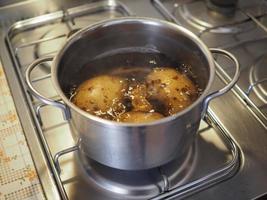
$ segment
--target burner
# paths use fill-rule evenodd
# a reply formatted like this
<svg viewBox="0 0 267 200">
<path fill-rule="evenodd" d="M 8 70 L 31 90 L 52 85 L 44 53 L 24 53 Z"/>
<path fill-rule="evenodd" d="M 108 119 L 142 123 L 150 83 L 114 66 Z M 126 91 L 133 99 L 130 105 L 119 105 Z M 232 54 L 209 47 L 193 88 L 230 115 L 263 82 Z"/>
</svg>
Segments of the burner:
<svg viewBox="0 0 267 200">
<path fill-rule="evenodd" d="M 259 60 L 250 68 L 250 75 L 249 80 L 250 78 L 250 84 L 253 85 L 253 89 L 256 95 L 262 100 L 265 105 L 267 104 L 267 54 L 266 54 L 262 56 L 261 56 Z"/>
<path fill-rule="evenodd" d="M 38 43 L 35 47 L 34 53 L 36 59 L 44 56 L 51 55 L 57 53 L 66 41 L 66 39 L 73 35 L 75 33 L 81 29 L 76 28 L 76 29 L 69 30 L 69 28 L 65 27 L 56 27 L 58 28 L 54 28 L 46 32 L 40 39 L 43 40 L 47 40 L 44 42 Z"/>
<path fill-rule="evenodd" d="M 42 36 L 40 39 L 41 40 L 45 40 L 45 42 L 41 42 L 36 45 L 34 49 L 34 55 L 36 59 L 42 57 L 50 55 L 55 55 L 58 51 L 63 45 L 66 41 L 66 37 L 68 32 L 69 32 L 66 26 L 57 26 L 57 28 L 53 28 L 49 30 L 44 34 Z M 47 72 L 50 73 L 50 65 L 47 63 L 42 63 L 41 65 L 42 67 L 40 68 Z"/>
<path fill-rule="evenodd" d="M 177 13 L 175 14 L 179 14 L 187 23 L 201 31 L 208 29 L 224 26 L 223 28 L 216 29 L 216 33 L 236 33 L 240 32 L 240 28 L 236 26 L 226 26 L 224 25 L 231 24 L 237 22 L 242 21 L 248 18 L 248 17 L 241 12 L 237 10 L 234 14 L 235 15 L 228 16 L 230 15 L 224 15 L 218 12 L 213 12 L 215 11 L 208 8 L 206 1 L 192 1 L 194 2 L 184 4 L 179 6 L 176 11 Z M 207 4 L 210 5 L 210 3 Z"/>
<path fill-rule="evenodd" d="M 36 59 L 47 55 L 55 54 L 62 46 L 66 41 L 66 37 L 68 32 L 69 32 L 68 28 L 65 26 L 58 26 L 55 28 L 53 28 L 49 30 L 45 33 L 43 35 L 40 39 L 43 40 L 47 40 L 44 42 L 38 43 L 35 47 L 35 51 L 34 51 Z"/>
<path fill-rule="evenodd" d="M 180 185 L 186 181 L 190 177 L 192 173 L 195 168 L 195 164 L 197 159 L 196 147 L 196 143 L 194 143 L 187 154 L 181 159 L 180 158 L 160 167 L 146 170 L 132 171 L 121 170 L 108 167 L 89 159 L 80 152 L 76 154 L 76 158 L 78 162 L 81 169 L 81 174 L 84 179 L 90 183 L 94 183 L 106 191 L 111 192 L 111 195 L 123 195 L 123 199 L 148 199 L 158 195 L 158 194 L 162 193 L 168 189 L 171 189 Z"/>
<path fill-rule="evenodd" d="M 207 0 L 207 5 L 209 9 L 219 13 L 225 15 L 231 16 L 234 15 L 235 11 L 236 11 L 237 3 L 238 0 Z"/>
</svg>

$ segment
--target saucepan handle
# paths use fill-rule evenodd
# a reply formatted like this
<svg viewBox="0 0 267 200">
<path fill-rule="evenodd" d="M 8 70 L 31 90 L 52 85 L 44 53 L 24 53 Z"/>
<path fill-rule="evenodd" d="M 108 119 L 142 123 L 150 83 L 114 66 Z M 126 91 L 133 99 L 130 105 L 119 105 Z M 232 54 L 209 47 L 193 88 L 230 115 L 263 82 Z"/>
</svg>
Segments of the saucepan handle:
<svg viewBox="0 0 267 200">
<path fill-rule="evenodd" d="M 218 54 L 222 54 L 233 62 L 235 67 L 235 72 L 234 76 L 230 82 L 224 87 L 223 88 L 212 93 L 208 95 L 205 99 L 203 103 L 202 114 L 202 118 L 203 118 L 205 114 L 210 101 L 213 99 L 222 95 L 229 91 L 235 84 L 238 80 L 240 73 L 240 68 L 238 60 L 236 59 L 234 55 L 229 52 L 225 50 L 214 48 L 210 48 L 211 53 Z M 218 64 L 215 60 L 215 64 L 218 68 Z"/>
<path fill-rule="evenodd" d="M 48 105 L 51 105 L 60 108 L 63 112 L 63 116 L 65 120 L 69 120 L 70 118 L 70 112 L 68 107 L 63 103 L 62 102 L 51 99 L 48 98 L 39 93 L 33 86 L 31 80 L 31 74 L 32 70 L 42 63 L 45 62 L 54 60 L 52 56 L 45 56 L 47 57 L 40 58 L 36 60 L 27 68 L 26 73 L 26 82 L 28 86 L 29 91 L 38 99 L 44 103 Z"/>
</svg>

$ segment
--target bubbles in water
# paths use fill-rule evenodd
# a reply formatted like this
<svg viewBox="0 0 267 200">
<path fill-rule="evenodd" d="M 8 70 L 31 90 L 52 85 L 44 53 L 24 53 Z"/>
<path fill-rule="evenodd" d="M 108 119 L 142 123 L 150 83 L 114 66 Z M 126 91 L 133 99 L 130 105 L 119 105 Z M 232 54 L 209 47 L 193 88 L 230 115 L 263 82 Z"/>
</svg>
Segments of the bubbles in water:
<svg viewBox="0 0 267 200">
<path fill-rule="evenodd" d="M 123 78 L 122 82 L 127 82 L 127 90 L 120 91 L 124 94 L 122 100 L 114 99 L 112 107 L 105 112 L 99 109 L 97 110 L 88 110 L 85 108 L 80 108 L 90 113 L 105 119 L 116 120 L 121 115 L 126 112 L 133 111 L 140 111 L 150 113 L 157 112 L 165 116 L 169 115 L 168 109 L 165 103 L 155 98 L 150 98 L 146 96 L 146 78 L 149 73 L 157 68 L 157 70 L 162 70 L 162 67 L 168 67 L 173 68 L 188 77 L 195 79 L 196 77 L 192 72 L 191 66 L 185 64 L 181 64 L 169 59 L 166 55 L 149 51 L 143 52 L 142 53 L 138 52 L 130 52 L 107 55 L 103 57 L 100 56 L 96 59 L 88 63 L 81 69 L 79 73 L 73 76 L 75 80 L 70 81 L 78 83 L 71 86 L 69 90 L 69 98 L 71 102 L 76 93 L 77 85 L 81 84 L 82 82 L 94 77 L 101 75 L 106 75 L 117 76 Z M 184 93 L 190 98 L 191 93 L 188 91 L 180 91 L 180 93 Z M 203 90 L 196 84 L 198 96 Z M 165 89 L 166 84 L 162 82 L 161 87 Z M 182 97 L 184 94 L 181 94 Z"/>
</svg>

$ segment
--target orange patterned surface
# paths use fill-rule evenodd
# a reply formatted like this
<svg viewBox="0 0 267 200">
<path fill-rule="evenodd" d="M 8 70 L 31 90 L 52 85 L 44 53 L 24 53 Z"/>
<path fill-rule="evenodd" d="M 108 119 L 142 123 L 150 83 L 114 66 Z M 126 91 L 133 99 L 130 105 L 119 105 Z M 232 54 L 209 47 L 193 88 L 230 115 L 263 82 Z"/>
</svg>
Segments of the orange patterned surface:
<svg viewBox="0 0 267 200">
<path fill-rule="evenodd" d="M 33 161 L 23 132 L 21 126 L 19 119 L 17 115 L 14 103 L 9 89 L 3 69 L 0 62 L 0 200 L 9 199 L 45 199 L 41 185 L 33 163 Z"/>
<path fill-rule="evenodd" d="M 0 77 L 3 76 L 4 76 L 3 68 L 1 66 L 0 71 Z"/>
</svg>

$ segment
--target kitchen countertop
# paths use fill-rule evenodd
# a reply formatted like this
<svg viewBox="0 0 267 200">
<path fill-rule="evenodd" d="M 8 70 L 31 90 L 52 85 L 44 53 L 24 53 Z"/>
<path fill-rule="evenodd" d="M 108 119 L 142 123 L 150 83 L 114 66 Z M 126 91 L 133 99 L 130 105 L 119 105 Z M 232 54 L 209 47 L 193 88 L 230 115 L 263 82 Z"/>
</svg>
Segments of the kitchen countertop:
<svg viewBox="0 0 267 200">
<path fill-rule="evenodd" d="M 1 62 L 0 63 L 0 200 L 5 199 L 45 199 L 41 185 L 38 178 L 28 145 L 23 132 L 17 113 L 13 100 L 5 75 Z"/>
</svg>

